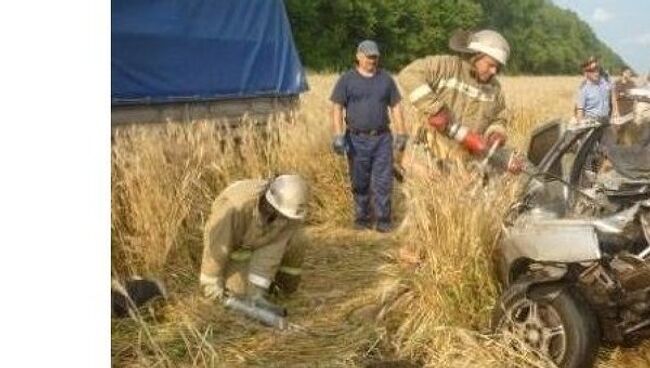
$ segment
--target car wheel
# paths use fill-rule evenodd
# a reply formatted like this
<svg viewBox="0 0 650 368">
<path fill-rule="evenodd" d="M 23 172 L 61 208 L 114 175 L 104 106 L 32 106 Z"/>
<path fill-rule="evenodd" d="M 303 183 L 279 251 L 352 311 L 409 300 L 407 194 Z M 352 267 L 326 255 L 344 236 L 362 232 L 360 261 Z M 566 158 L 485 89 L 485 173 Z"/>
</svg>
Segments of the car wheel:
<svg viewBox="0 0 650 368">
<path fill-rule="evenodd" d="M 561 289 L 556 297 L 530 297 L 536 293 L 520 293 L 495 308 L 493 316 L 493 325 L 495 332 L 515 338 L 518 343 L 522 343 L 528 348 L 551 359 L 560 368 L 579 368 L 592 367 L 595 359 L 600 341 L 598 325 L 593 314 L 584 300 L 579 294 L 570 292 L 570 288 L 566 287 Z"/>
</svg>

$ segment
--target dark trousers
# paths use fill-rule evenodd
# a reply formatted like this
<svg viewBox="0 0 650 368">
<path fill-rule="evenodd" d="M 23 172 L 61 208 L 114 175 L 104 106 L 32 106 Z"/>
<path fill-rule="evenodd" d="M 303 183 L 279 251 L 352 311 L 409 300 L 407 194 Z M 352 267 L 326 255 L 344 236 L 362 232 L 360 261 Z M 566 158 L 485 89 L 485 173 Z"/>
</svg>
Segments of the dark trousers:
<svg viewBox="0 0 650 368">
<path fill-rule="evenodd" d="M 393 181 L 393 154 L 392 150 L 393 138 L 389 130 L 377 135 L 357 134 L 348 132 L 346 137 L 350 148 L 348 154 L 349 173 L 355 204 L 355 210 L 356 222 L 362 224 L 369 224 L 373 219 L 382 224 L 391 224 L 391 196 Z M 373 203 L 371 212 L 371 198 Z"/>
</svg>

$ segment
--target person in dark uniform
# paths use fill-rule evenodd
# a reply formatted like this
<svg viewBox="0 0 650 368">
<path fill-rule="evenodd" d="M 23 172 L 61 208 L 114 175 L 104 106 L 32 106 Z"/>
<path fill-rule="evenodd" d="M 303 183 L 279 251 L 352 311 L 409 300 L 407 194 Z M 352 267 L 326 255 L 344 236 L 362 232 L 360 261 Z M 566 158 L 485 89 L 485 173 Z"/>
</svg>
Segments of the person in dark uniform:
<svg viewBox="0 0 650 368">
<path fill-rule="evenodd" d="M 391 75 L 378 67 L 380 53 L 377 44 L 371 40 L 365 40 L 358 45 L 356 56 L 357 65 L 345 73 L 338 79 L 330 98 L 333 103 L 332 115 L 334 135 L 332 146 L 336 154 L 347 154 L 352 191 L 355 203 L 355 229 L 370 229 L 374 227 L 378 232 L 388 232 L 392 230 L 391 217 L 391 194 L 393 182 L 393 146 L 398 150 L 403 150 L 408 139 L 405 129 L 400 104 L 401 97 L 396 84 Z M 394 119 L 398 135 L 393 135 L 391 131 L 389 115 Z"/>
</svg>

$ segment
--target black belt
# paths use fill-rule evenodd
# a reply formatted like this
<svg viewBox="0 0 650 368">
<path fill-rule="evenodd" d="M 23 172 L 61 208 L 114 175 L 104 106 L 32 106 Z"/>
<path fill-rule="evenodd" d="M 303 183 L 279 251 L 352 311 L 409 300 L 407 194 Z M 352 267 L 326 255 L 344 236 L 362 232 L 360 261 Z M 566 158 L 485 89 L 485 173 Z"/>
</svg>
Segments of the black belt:
<svg viewBox="0 0 650 368">
<path fill-rule="evenodd" d="M 347 128 L 350 133 L 350 134 L 357 135 L 362 135 L 377 136 L 391 131 L 388 127 L 384 127 L 382 128 L 370 130 L 363 130 L 352 128 Z"/>
</svg>

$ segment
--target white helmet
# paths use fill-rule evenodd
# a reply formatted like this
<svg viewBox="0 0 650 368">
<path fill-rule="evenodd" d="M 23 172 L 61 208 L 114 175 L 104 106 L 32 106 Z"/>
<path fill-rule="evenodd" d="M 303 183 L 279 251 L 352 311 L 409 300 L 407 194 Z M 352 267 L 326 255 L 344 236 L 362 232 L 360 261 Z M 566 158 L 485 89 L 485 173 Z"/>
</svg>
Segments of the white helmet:
<svg viewBox="0 0 650 368">
<path fill-rule="evenodd" d="M 449 41 L 450 48 L 456 51 L 467 53 L 482 53 L 490 56 L 499 62 L 500 64 L 505 65 L 510 53 L 510 47 L 507 41 L 502 35 L 495 31 L 489 30 L 484 30 L 473 33 L 462 31 L 456 31 Z"/>
<path fill-rule="evenodd" d="M 291 219 L 303 220 L 306 216 L 309 197 L 309 187 L 303 178 L 298 175 L 281 175 L 273 180 L 265 194 L 266 200 L 279 212 L 283 215 Z"/>
</svg>

